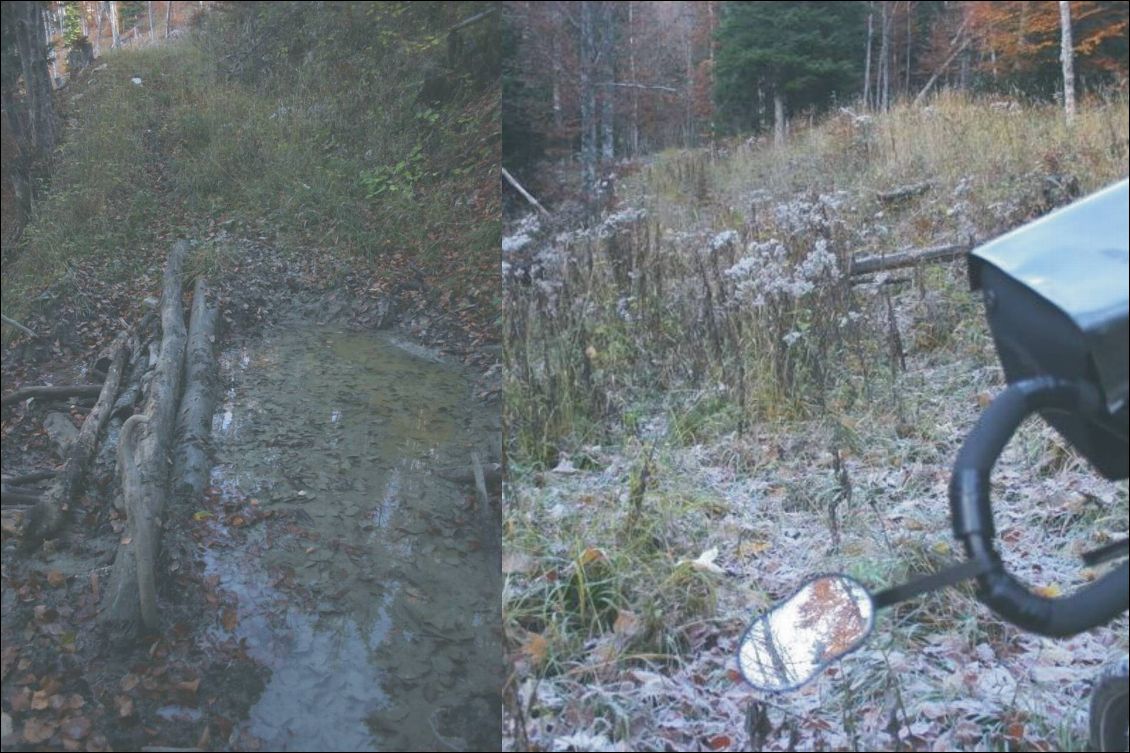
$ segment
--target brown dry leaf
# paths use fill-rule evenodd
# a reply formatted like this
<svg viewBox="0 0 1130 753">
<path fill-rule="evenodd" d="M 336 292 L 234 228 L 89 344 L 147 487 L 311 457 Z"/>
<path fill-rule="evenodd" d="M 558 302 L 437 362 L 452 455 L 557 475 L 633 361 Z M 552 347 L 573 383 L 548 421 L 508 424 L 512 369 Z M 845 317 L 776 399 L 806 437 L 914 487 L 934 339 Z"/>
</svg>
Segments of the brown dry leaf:
<svg viewBox="0 0 1130 753">
<path fill-rule="evenodd" d="M 639 618 L 632 612 L 628 610 L 620 610 L 613 626 L 613 630 L 615 634 L 629 637 L 636 634 L 639 630 Z"/>
<path fill-rule="evenodd" d="M 124 692 L 128 692 L 135 688 L 140 683 L 140 677 L 133 673 L 127 673 L 122 679 L 120 683 L 121 690 Z"/>
<path fill-rule="evenodd" d="M 535 665 L 540 665 L 548 655 L 549 645 L 547 640 L 543 635 L 536 633 L 532 633 L 527 639 L 522 647 L 522 652 L 531 658 Z"/>
<path fill-rule="evenodd" d="M 195 696 L 200 684 L 200 679 L 197 678 L 189 681 L 184 681 L 176 684 L 175 687 L 179 692 L 188 696 Z"/>
<path fill-rule="evenodd" d="M 1033 589 L 1034 593 L 1045 598 L 1056 598 L 1062 595 L 1062 588 L 1057 584 L 1053 583 L 1045 586 L 1039 586 Z"/>
<path fill-rule="evenodd" d="M 133 715 L 134 711 L 134 705 L 132 699 L 126 696 L 119 695 L 115 699 L 116 704 L 120 718 L 126 718 Z"/>
<path fill-rule="evenodd" d="M 67 696 L 65 706 L 71 710 L 76 710 L 83 707 L 85 704 L 85 699 L 78 693 L 73 693 Z"/>
<path fill-rule="evenodd" d="M 228 607 L 223 610 L 221 617 L 222 624 L 227 631 L 233 631 L 238 624 L 238 613 L 236 609 Z"/>
<path fill-rule="evenodd" d="M 602 549 L 594 547 L 587 547 L 577 559 L 578 564 L 583 567 L 591 563 L 605 560 L 606 556 Z"/>
<path fill-rule="evenodd" d="M 742 541 L 738 549 L 738 554 L 743 557 L 751 557 L 760 555 L 769 550 L 771 546 L 770 542 L 755 540 Z"/>
<path fill-rule="evenodd" d="M 67 578 L 60 570 L 50 570 L 47 574 L 47 582 L 53 587 L 57 588 L 65 585 Z"/>
<path fill-rule="evenodd" d="M 46 710 L 50 705 L 50 695 L 41 689 L 33 694 L 31 701 L 31 706 L 32 710 Z"/>
<path fill-rule="evenodd" d="M 50 739 L 55 733 L 57 728 L 55 723 L 51 721 L 38 719 L 33 717 L 28 719 L 25 723 L 23 731 L 23 737 L 25 741 L 31 744 L 36 744 L 44 742 Z"/>
</svg>

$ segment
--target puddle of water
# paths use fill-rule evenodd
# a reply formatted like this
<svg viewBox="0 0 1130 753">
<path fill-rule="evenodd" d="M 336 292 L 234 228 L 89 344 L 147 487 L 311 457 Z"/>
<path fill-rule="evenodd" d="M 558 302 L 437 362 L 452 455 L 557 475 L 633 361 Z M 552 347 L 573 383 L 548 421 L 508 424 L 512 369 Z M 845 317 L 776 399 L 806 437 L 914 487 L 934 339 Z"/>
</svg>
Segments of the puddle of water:
<svg viewBox="0 0 1130 753">
<path fill-rule="evenodd" d="M 500 580 L 495 531 L 486 531 L 469 490 L 434 474 L 434 469 L 468 464 L 471 451 L 497 441 L 497 425 L 472 399 L 468 381 L 457 368 L 407 349 L 390 339 L 323 328 L 281 330 L 221 356 L 221 372 L 229 387 L 212 425 L 218 463 L 212 479 L 227 504 L 250 500 L 273 516 L 245 529 L 229 529 L 220 515 L 211 525 L 218 544 L 205 553 L 206 571 L 238 599 L 238 622 L 230 633 L 217 627 L 218 637 L 242 639 L 249 654 L 271 670 L 271 677 L 242 728 L 276 750 L 437 750 L 499 749 L 501 721 Z"/>
</svg>

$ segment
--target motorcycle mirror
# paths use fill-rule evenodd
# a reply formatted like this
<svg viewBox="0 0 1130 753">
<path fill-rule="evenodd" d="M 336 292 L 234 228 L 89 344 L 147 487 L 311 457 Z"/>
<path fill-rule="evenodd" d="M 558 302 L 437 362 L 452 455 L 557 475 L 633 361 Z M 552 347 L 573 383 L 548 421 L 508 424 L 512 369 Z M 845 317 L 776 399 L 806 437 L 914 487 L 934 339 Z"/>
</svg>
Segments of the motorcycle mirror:
<svg viewBox="0 0 1130 753">
<path fill-rule="evenodd" d="M 800 586 L 795 593 L 752 622 L 741 639 L 739 654 L 740 669 L 747 682 L 759 690 L 777 692 L 796 689 L 816 677 L 830 664 L 861 646 L 873 628 L 875 607 L 870 594 L 861 583 L 845 575 L 835 574 L 814 577 Z"/>
</svg>

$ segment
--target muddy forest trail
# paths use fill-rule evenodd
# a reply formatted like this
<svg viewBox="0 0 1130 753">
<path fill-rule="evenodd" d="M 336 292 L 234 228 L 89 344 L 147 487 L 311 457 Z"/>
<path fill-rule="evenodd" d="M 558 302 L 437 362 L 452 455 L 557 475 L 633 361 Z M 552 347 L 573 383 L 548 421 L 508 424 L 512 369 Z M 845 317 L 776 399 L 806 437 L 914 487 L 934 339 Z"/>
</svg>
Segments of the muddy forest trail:
<svg viewBox="0 0 1130 753">
<path fill-rule="evenodd" d="M 67 129 L 52 182 L 18 244 L 4 243 L 4 309 L 35 335 L 5 327 L 3 362 L 3 740 L 5 750 L 240 749 L 496 749 L 500 744 L 500 430 L 497 305 L 499 93 L 476 36 L 493 33 L 484 21 L 463 30 L 466 59 L 451 58 L 446 32 L 477 8 L 417 10 L 345 2 L 320 15 L 299 6 L 225 10 L 179 41 L 134 51 L 110 51 L 57 95 Z M 383 28 L 358 54 L 382 62 L 350 80 L 326 82 L 337 34 Z M 267 62 L 296 35 L 308 35 L 304 73 Z M 249 30 L 266 40 L 259 70 L 228 54 Z M 194 337 L 194 322 L 210 313 L 216 329 Z M 54 516 L 31 512 L 62 491 Z M 419 99 L 426 76 L 443 96 Z M 20 392 L 44 384 L 80 389 Z M 404 157 L 409 173 L 387 170 Z M 80 445 L 90 456 L 68 465 Z"/>
</svg>

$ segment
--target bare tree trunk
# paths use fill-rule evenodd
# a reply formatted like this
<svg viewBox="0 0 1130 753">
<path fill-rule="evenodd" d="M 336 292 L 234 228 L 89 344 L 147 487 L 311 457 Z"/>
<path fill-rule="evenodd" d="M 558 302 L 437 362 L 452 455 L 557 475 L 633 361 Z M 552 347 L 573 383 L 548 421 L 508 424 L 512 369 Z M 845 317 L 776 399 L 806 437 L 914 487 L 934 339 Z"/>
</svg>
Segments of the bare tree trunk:
<svg viewBox="0 0 1130 753">
<path fill-rule="evenodd" d="M 106 2 L 101 0 L 97 3 L 96 20 L 96 26 L 94 44 L 94 58 L 99 57 L 101 52 L 101 42 L 103 26 L 106 10 Z"/>
<path fill-rule="evenodd" d="M 112 39 L 112 48 L 116 49 L 121 46 L 121 41 L 118 10 L 117 3 L 112 0 L 107 1 L 111 25 Z"/>
<path fill-rule="evenodd" d="M 37 157 L 46 156 L 57 144 L 57 127 L 52 97 L 52 88 L 47 66 L 47 58 L 42 15 L 43 7 L 41 3 L 22 1 L 10 3 L 14 7 L 17 42 L 25 84 L 30 128 L 28 134 L 29 145 Z"/>
<path fill-rule="evenodd" d="M 638 157 L 639 153 L 639 89 L 632 89 L 632 111 L 630 127 L 630 148 L 632 158 Z M 636 76 L 635 51 L 635 39 L 634 16 L 635 3 L 630 1 L 628 5 L 629 60 L 630 77 L 633 82 L 638 80 Z"/>
<path fill-rule="evenodd" d="M 580 11 L 581 58 L 580 63 L 581 137 L 581 156 L 583 189 L 586 200 L 591 203 L 595 197 L 597 149 L 596 87 L 593 78 L 593 67 L 596 52 L 593 3 L 589 0 L 582 0 Z"/>
<path fill-rule="evenodd" d="M 685 87 L 685 129 L 684 146 L 688 148 L 694 148 L 697 144 L 693 111 L 694 85 L 693 46 L 694 8 L 687 4 L 684 8 L 687 18 L 684 31 L 685 39 L 684 57 L 686 86 Z"/>
<path fill-rule="evenodd" d="M 59 78 L 58 61 L 56 52 L 52 43 L 52 39 L 55 29 L 61 26 L 55 16 L 55 12 L 49 8 L 45 8 L 42 14 L 43 18 L 43 31 L 46 49 L 49 57 L 51 72 L 51 81 L 53 82 Z"/>
<path fill-rule="evenodd" d="M 910 93 L 912 46 L 913 31 L 912 14 L 913 3 L 908 0 L 906 8 L 907 21 L 906 32 L 905 65 L 905 70 L 904 89 L 903 96 L 908 98 Z"/>
<path fill-rule="evenodd" d="M 600 15 L 600 57 L 603 81 L 615 82 L 615 46 L 616 40 L 614 30 L 614 7 L 612 3 L 602 3 Z M 606 161 L 612 161 L 615 155 L 614 140 L 615 86 L 603 86 L 601 90 L 601 158 Z"/>
<path fill-rule="evenodd" d="M 563 115 L 561 93 L 561 86 L 563 75 L 560 34 L 552 33 L 551 53 L 553 59 L 552 76 L 552 99 L 554 124 L 556 133 L 554 137 L 559 138 L 563 128 Z M 564 27 L 561 8 L 559 3 L 554 3 L 552 16 L 555 27 L 559 29 Z"/>
<path fill-rule="evenodd" d="M 879 108 L 885 112 L 889 107 L 890 101 L 890 59 L 893 18 L 889 0 L 884 0 L 881 5 L 881 37 L 879 63 L 879 85 L 877 93 L 879 100 Z"/>
<path fill-rule="evenodd" d="M 64 522 L 68 511 L 83 490 L 86 476 L 97 443 L 97 439 L 114 403 L 127 352 L 127 332 L 121 332 L 116 338 L 112 347 L 111 363 L 97 401 L 85 419 L 76 439 L 68 450 L 66 464 L 48 492 L 40 501 L 31 513 L 25 535 L 26 542 L 33 546 L 56 534 Z"/>
<path fill-rule="evenodd" d="M 779 90 L 775 90 L 773 94 L 774 112 L 774 140 L 775 146 L 780 147 L 784 145 L 786 133 L 786 125 L 785 121 L 786 115 L 784 98 Z"/>
<path fill-rule="evenodd" d="M 1073 61 L 1074 55 L 1072 37 L 1070 6 L 1065 0 L 1060 0 L 1059 5 L 1061 24 L 1061 54 L 1064 88 L 1064 104 L 1067 124 L 1071 124 L 1074 120 L 1076 111 Z"/>
<path fill-rule="evenodd" d="M 169 0 L 166 4 L 165 34 L 166 39 L 170 36 L 172 10 L 173 4 L 172 0 Z"/>
<path fill-rule="evenodd" d="M 148 22 L 149 30 L 148 28 L 149 38 L 151 45 L 155 40 L 154 20 L 153 11 L 153 0 L 148 0 L 147 4 Z"/>
<path fill-rule="evenodd" d="M 161 308 L 162 340 L 160 352 L 143 413 L 132 416 L 123 425 L 118 450 L 118 468 L 128 516 L 129 534 L 120 544 L 104 599 L 100 620 L 123 637 L 131 637 L 140 620 L 149 630 L 157 627 L 156 574 L 162 519 L 168 486 L 168 460 L 174 429 L 187 335 L 181 302 L 182 268 L 188 249 L 188 241 L 178 241 L 171 251 L 165 268 Z"/>
<path fill-rule="evenodd" d="M 866 41 L 865 63 L 863 97 L 864 105 L 868 110 L 872 107 L 871 98 L 871 64 L 873 40 L 874 12 L 873 2 L 868 2 L 867 34 Z"/>
</svg>

